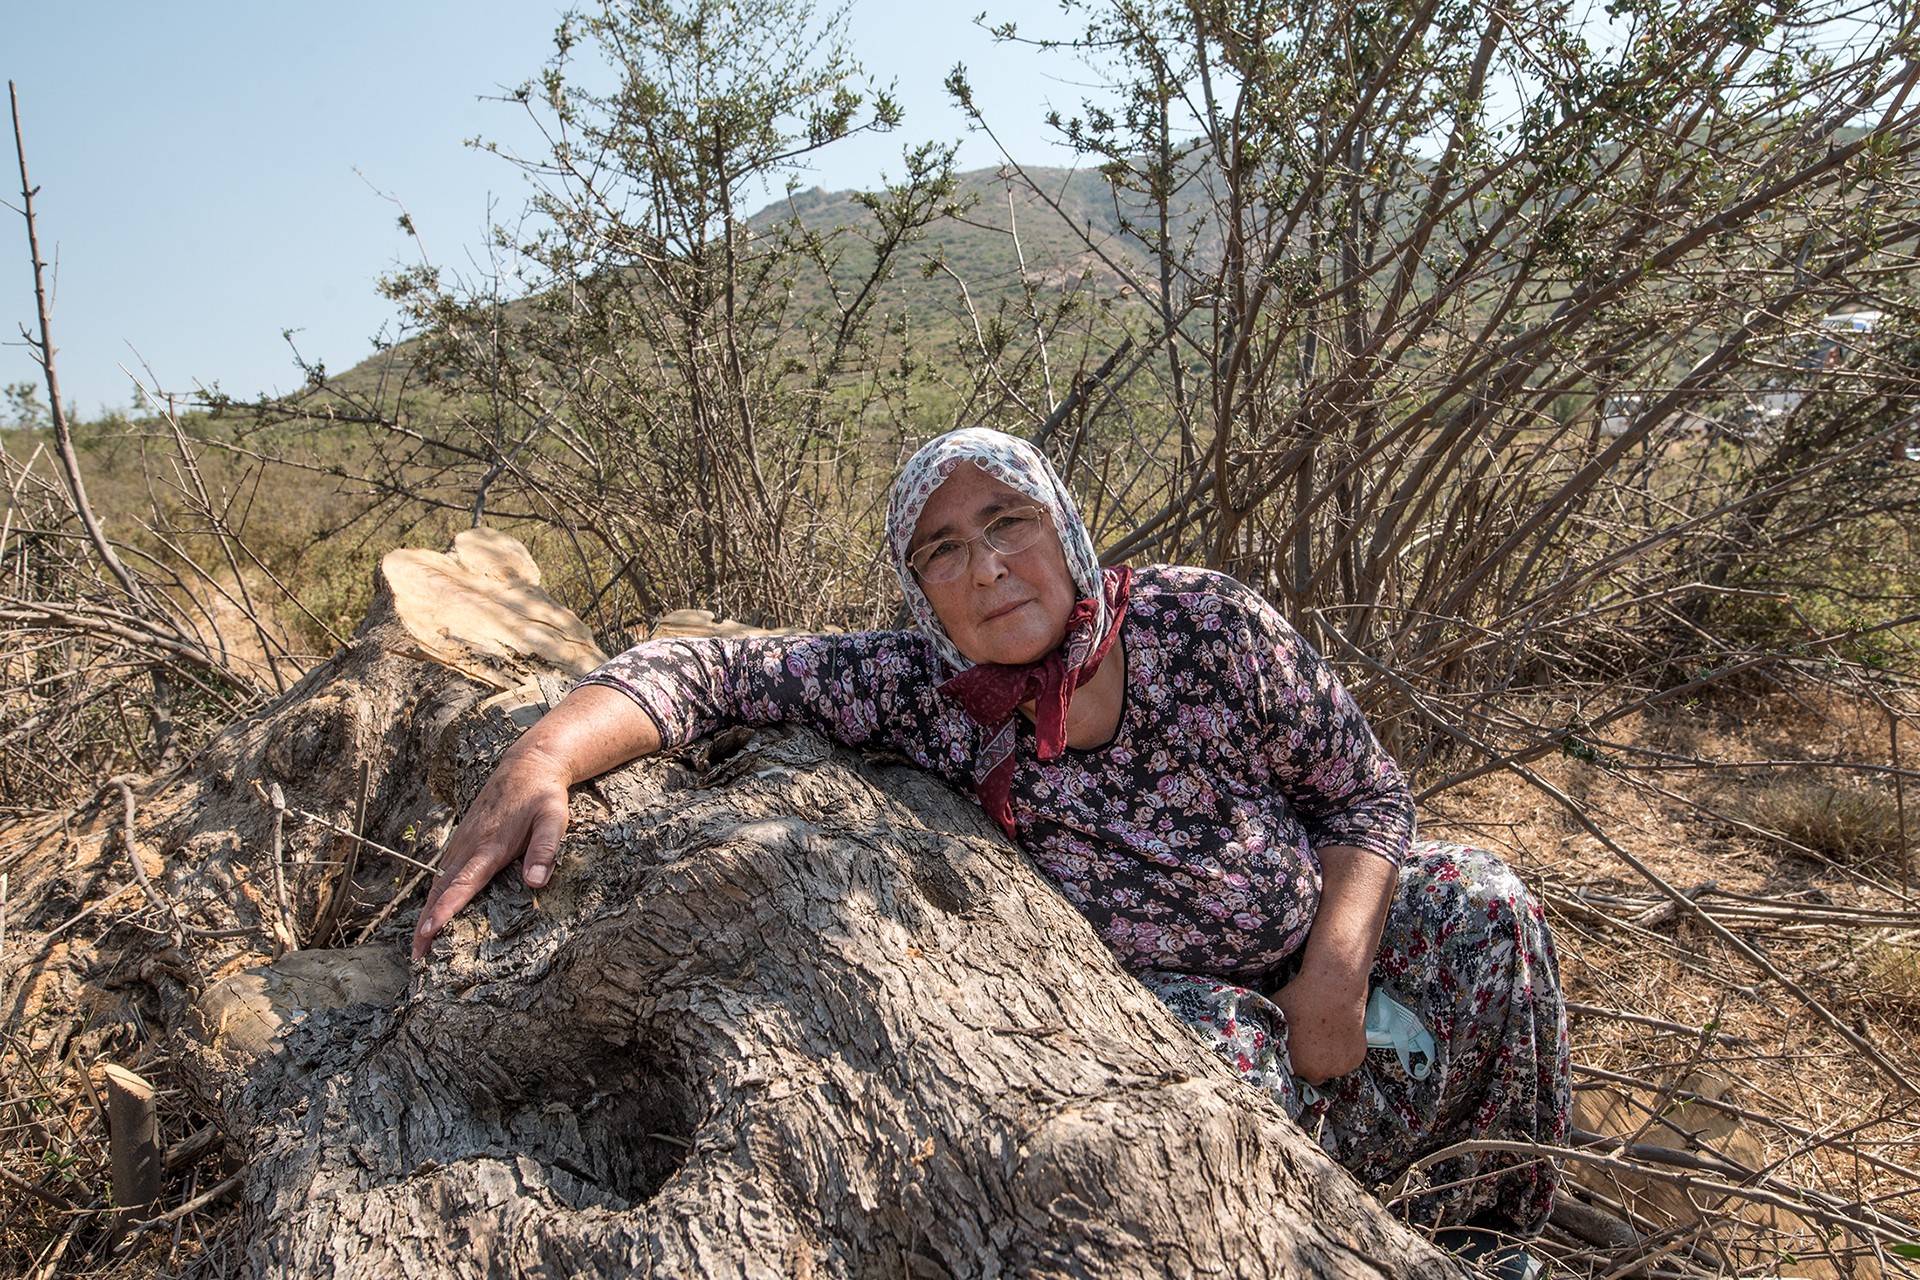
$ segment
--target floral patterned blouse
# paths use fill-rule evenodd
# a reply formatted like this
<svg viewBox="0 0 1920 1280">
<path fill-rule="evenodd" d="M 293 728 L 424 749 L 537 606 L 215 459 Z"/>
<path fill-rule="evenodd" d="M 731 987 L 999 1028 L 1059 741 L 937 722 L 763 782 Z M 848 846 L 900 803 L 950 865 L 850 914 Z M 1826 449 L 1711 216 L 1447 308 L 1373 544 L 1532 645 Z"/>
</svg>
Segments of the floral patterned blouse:
<svg viewBox="0 0 1920 1280">
<path fill-rule="evenodd" d="M 1399 865 L 1413 836 L 1414 810 L 1404 778 L 1326 662 L 1257 594 L 1229 577 L 1189 567 L 1157 566 L 1137 570 L 1121 634 L 1127 672 L 1125 706 L 1111 741 L 1043 763 L 1034 758 L 1031 726 L 1022 718 L 1011 800 L 1019 842 L 1097 930 L 1124 966 L 1258 980 L 1304 944 L 1321 892 L 1317 847 L 1355 845 Z M 969 792 L 981 730 L 936 687 L 947 673 L 929 641 L 916 631 L 840 635 L 651 641 L 614 658 L 585 680 L 624 690 L 655 720 L 665 746 L 680 745 L 731 724 L 788 721 L 806 724 L 848 745 L 893 750 Z"/>
</svg>

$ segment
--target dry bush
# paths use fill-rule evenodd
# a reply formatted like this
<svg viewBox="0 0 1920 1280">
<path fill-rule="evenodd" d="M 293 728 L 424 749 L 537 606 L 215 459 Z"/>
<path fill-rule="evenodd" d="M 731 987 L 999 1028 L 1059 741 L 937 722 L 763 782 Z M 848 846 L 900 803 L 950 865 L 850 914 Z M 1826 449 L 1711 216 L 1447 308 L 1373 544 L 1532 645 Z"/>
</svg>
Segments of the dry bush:
<svg viewBox="0 0 1920 1280">
<path fill-rule="evenodd" d="M 147 468 L 147 487 L 168 489 L 168 500 L 155 499 L 147 519 L 122 509 L 118 522 L 131 536 L 113 536 L 110 525 L 84 519 L 75 490 L 56 461 L 58 452 L 31 438 L 8 439 L 0 450 L 0 478 L 11 498 L 0 534 L 0 739 L 0 814 L 65 807 L 117 772 L 155 773 L 174 766 L 199 741 L 296 680 L 311 659 L 284 617 L 302 618 L 288 583 L 231 527 L 231 495 L 219 498 L 198 472 L 198 449 L 176 426 L 165 463 Z M 170 464 L 175 484 L 167 487 L 164 467 Z"/>
<path fill-rule="evenodd" d="M 1854 784 L 1834 784 L 1814 778 L 1786 779 L 1760 793 L 1753 802 L 1752 817 L 1756 823 L 1777 833 L 1790 849 L 1806 849 L 1842 863 L 1889 871 L 1898 879 L 1911 875 L 1909 832 L 1903 829 L 1902 815 L 1891 791 Z"/>
<path fill-rule="evenodd" d="M 1862 996 L 1884 1008 L 1888 1014 L 1904 1023 L 1909 1037 L 1920 1036 L 1920 947 L 1910 932 L 1904 936 L 1884 938 L 1871 944 L 1862 960 Z"/>
<path fill-rule="evenodd" d="M 203 569 L 189 556 L 165 559 L 151 545 L 107 544 L 124 577 L 108 566 L 83 524 L 72 488 L 54 468 L 49 452 L 15 438 L 0 449 L 0 479 L 12 498 L 0 529 L 0 1270 L 32 1278 L 86 1272 L 111 1277 L 233 1275 L 240 1263 L 242 1238 L 236 1218 L 188 1210 L 134 1234 L 116 1254 L 102 1245 L 112 1217 L 108 1139 L 97 1067 L 109 1060 L 138 1070 L 161 1088 L 158 1127 L 165 1152 L 165 1185 L 157 1212 L 220 1203 L 232 1196 L 211 1119 L 176 1089 L 170 1088 L 173 1045 L 165 1027 L 154 1023 L 150 986 L 165 971 L 172 911 L 129 878 L 130 851 L 106 816 L 118 808 L 107 779 L 167 774 L 202 742 L 285 686 L 300 669 L 277 625 L 235 577 Z M 68 917 L 49 921 L 17 921 L 14 936 L 5 934 L 9 885 L 15 894 L 40 877 L 55 876 Z M 94 969 L 84 985 L 72 982 L 69 960 L 93 954 L 90 944 L 100 937 L 127 943 L 120 961 Z M 50 939 L 48 947 L 23 953 L 19 926 Z M 179 528 L 156 527 L 183 549 Z"/>
<path fill-rule="evenodd" d="M 71 500 L 56 478 L 44 475 L 45 454 L 16 459 L 9 453 L 1 459 L 14 500 L 0 550 L 6 581 L 0 588 L 0 637 L 5 649 L 0 709 L 0 811 L 15 813 L 66 806 L 115 772 L 155 770 L 177 760 L 182 728 L 194 735 L 244 712 L 258 694 L 243 680 L 231 680 L 190 632 L 156 636 L 137 603 L 100 567 L 73 515 Z M 162 589 L 145 592 L 147 608 L 166 597 Z"/>
<path fill-rule="evenodd" d="M 1613 716 L 1730 681 L 1802 680 L 1867 669 L 1911 676 L 1920 596 L 1914 265 L 1920 196 L 1910 164 L 1920 106 L 1906 90 L 1906 50 L 1920 17 L 1906 2 L 1863 13 L 1839 2 L 1775 10 L 1683 1 L 1617 7 L 1605 33 L 1577 9 L 1371 5 L 1085 6 L 1086 37 L 1070 45 L 1101 86 L 1061 128 L 1109 180 L 1124 226 L 1081 223 L 1085 244 L 1152 312 L 1129 359 L 1058 428 L 1036 422 L 1099 514 L 1109 556 L 1208 563 L 1257 586 L 1343 664 L 1377 725 L 1436 783 L 1497 762 L 1588 749 Z M 1872 337 L 1835 340 L 1830 315 L 1878 314 Z M 1852 33 L 1841 55 L 1827 38 L 1833 22 Z"/>
</svg>

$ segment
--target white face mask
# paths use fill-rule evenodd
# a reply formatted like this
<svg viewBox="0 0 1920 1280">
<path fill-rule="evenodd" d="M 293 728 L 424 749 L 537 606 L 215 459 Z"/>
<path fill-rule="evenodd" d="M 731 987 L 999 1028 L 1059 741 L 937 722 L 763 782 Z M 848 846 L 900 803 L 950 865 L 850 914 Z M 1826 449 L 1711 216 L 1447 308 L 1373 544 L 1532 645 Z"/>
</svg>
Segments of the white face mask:
<svg viewBox="0 0 1920 1280">
<path fill-rule="evenodd" d="M 1413 1011 L 1389 994 L 1385 986 L 1375 986 L 1371 992 L 1365 1014 L 1366 1045 L 1370 1048 L 1392 1048 L 1397 1053 L 1402 1068 L 1412 1080 L 1424 1080 L 1431 1074 L 1436 1056 L 1435 1039 Z"/>
</svg>

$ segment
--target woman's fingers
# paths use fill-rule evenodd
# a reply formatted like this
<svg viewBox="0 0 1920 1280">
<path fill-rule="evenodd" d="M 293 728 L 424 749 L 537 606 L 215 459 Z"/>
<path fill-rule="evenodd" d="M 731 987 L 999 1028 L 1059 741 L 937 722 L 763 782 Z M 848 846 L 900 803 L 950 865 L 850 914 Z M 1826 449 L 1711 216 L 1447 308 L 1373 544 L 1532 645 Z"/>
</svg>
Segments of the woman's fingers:
<svg viewBox="0 0 1920 1280">
<path fill-rule="evenodd" d="M 565 829 L 568 813 L 564 798 L 555 810 L 543 811 L 535 816 L 526 841 L 522 872 L 523 879 L 528 886 L 535 889 L 543 887 L 549 879 Z"/>
<path fill-rule="evenodd" d="M 423 956 L 446 922 L 466 906 L 516 854 L 516 850 L 505 844 L 487 844 L 443 868 L 441 879 L 437 879 L 416 929 L 414 944 L 414 957 Z"/>
<path fill-rule="evenodd" d="M 441 867 L 416 926 L 412 952 L 416 959 L 425 955 L 446 923 L 467 905 L 506 865 L 525 854 L 527 883 L 536 889 L 548 882 L 566 824 L 568 795 L 564 783 L 533 759 L 504 762 L 480 793 L 449 841 Z"/>
<path fill-rule="evenodd" d="M 506 751 L 448 842 L 439 876 L 430 892 L 416 929 L 412 954 L 423 957 L 446 922 L 469 903 L 501 869 L 524 854 L 523 875 L 527 886 L 538 890 L 549 882 L 568 819 L 568 787 L 661 747 L 658 731 L 649 713 L 619 690 L 588 684 L 574 690 Z"/>
<path fill-rule="evenodd" d="M 413 944 L 413 956 L 417 959 L 425 955 L 445 923 L 461 910 L 513 855 L 512 851 L 499 845 L 459 850 L 451 842 L 440 873 L 435 881 L 417 924 Z M 456 831 L 456 842 L 463 831 Z M 468 845 L 479 843 L 477 838 Z"/>
</svg>

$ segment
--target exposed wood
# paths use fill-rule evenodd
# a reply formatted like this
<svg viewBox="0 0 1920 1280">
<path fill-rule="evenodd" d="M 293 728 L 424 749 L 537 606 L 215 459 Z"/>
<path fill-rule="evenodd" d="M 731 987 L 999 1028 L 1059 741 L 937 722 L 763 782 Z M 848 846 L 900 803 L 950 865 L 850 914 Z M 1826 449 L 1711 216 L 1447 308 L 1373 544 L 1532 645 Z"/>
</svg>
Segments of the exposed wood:
<svg viewBox="0 0 1920 1280">
<path fill-rule="evenodd" d="M 389 552 L 380 570 L 392 589 L 393 604 L 400 624 L 418 644 L 420 654 L 495 688 L 511 688 L 541 670 L 554 668 L 579 677 L 605 660 L 584 623 L 540 589 L 540 571 L 521 544 L 508 535 L 483 527 L 461 531 L 448 553 L 406 549 Z"/>
<path fill-rule="evenodd" d="M 162 1191 L 163 1167 L 153 1086 L 137 1073 L 115 1064 L 106 1064 L 108 1125 L 112 1171 L 112 1198 L 117 1214 L 113 1235 L 121 1234 L 130 1223 L 143 1216 Z"/>
</svg>

